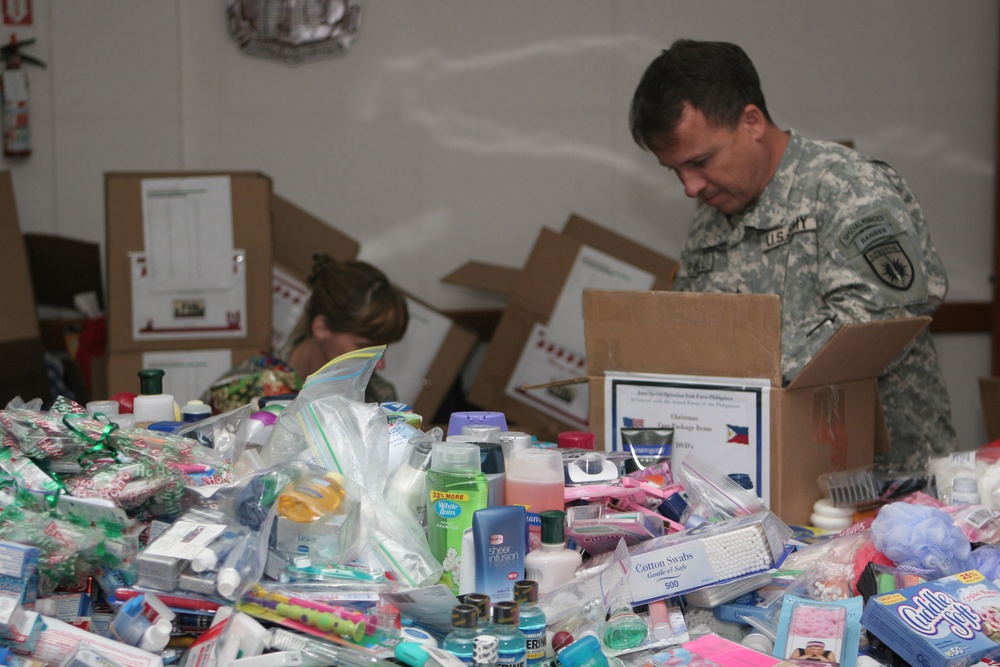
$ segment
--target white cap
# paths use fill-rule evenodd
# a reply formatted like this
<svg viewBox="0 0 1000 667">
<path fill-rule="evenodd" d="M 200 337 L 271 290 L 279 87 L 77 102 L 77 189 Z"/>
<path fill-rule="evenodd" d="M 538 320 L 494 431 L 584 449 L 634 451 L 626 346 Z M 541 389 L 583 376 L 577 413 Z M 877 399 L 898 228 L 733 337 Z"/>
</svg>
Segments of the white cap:
<svg viewBox="0 0 1000 667">
<path fill-rule="evenodd" d="M 169 641 L 173 627 L 172 622 L 162 619 L 156 623 L 149 627 L 144 633 L 138 647 L 143 650 L 153 652 L 159 652 L 163 650 Z"/>
<path fill-rule="evenodd" d="M 242 580 L 240 574 L 235 570 L 231 568 L 225 568 L 220 570 L 217 576 L 217 589 L 220 594 L 227 598 L 231 599 Z"/>
<path fill-rule="evenodd" d="M 191 569 L 195 572 L 199 573 L 215 569 L 218 564 L 218 556 L 211 548 L 204 548 L 191 561 Z"/>
</svg>

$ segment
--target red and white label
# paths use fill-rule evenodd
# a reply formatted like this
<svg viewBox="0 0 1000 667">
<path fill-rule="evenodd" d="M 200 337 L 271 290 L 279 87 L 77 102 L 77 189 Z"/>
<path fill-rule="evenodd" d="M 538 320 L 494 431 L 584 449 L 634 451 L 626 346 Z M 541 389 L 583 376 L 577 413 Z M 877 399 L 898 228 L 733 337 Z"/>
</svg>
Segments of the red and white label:
<svg viewBox="0 0 1000 667">
<path fill-rule="evenodd" d="M 33 17 L 32 4 L 32 0 L 2 0 L 3 21 L 4 25 L 13 26 L 27 26 L 32 24 Z"/>
</svg>

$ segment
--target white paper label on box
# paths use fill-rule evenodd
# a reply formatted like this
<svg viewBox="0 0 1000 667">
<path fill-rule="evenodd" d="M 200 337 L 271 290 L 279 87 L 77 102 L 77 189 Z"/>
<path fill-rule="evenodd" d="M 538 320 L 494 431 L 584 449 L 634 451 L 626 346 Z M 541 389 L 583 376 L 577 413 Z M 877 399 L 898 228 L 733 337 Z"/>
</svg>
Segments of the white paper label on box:
<svg viewBox="0 0 1000 667">
<path fill-rule="evenodd" d="M 132 338 L 137 341 L 212 338 L 239 338 L 247 336 L 246 261 L 245 250 L 235 250 L 231 252 L 232 261 L 228 267 L 232 276 L 224 287 L 214 286 L 166 291 L 155 281 L 149 269 L 147 255 L 142 252 L 131 252 Z"/>
<path fill-rule="evenodd" d="M 204 391 L 221 376 L 233 367 L 232 351 L 226 349 L 220 350 L 195 350 L 144 352 L 142 356 L 142 368 L 158 368 L 165 371 L 162 387 L 163 393 L 174 396 L 176 402 L 181 406 L 193 399 L 199 399 Z"/>
<path fill-rule="evenodd" d="M 272 269 L 272 349 L 280 349 L 290 338 L 304 310 L 311 292 L 307 285 L 279 267 L 275 265 Z"/>
<path fill-rule="evenodd" d="M 226 530 L 226 526 L 214 524 L 201 524 L 183 520 L 179 520 L 174 523 L 167 532 L 160 536 L 145 549 L 144 553 L 150 555 L 165 556 L 178 559 L 192 560 L 212 541 Z"/>
<path fill-rule="evenodd" d="M 410 319 L 405 335 L 401 340 L 388 346 L 386 353 L 386 368 L 378 372 L 394 385 L 399 400 L 412 406 L 417 400 L 424 386 L 432 365 L 453 325 L 452 319 L 408 297 L 407 302 Z M 434 415 L 424 415 L 429 421 Z"/>
<path fill-rule="evenodd" d="M 536 322 L 504 390 L 507 395 L 563 422 L 573 425 L 579 430 L 586 430 L 589 416 L 589 390 L 586 381 L 574 384 L 558 385 L 524 390 L 525 386 L 538 385 L 586 375 L 586 362 L 584 354 L 565 347 L 550 339 L 545 326 Z"/>
<path fill-rule="evenodd" d="M 234 248 L 231 184 L 229 176 L 142 179 L 144 249 L 147 257 L 149 274 L 154 291 L 175 292 L 187 290 L 228 289 L 234 280 L 228 265 L 218 259 L 231 256 Z"/>
<path fill-rule="evenodd" d="M 718 464 L 721 474 L 748 473 L 753 481 L 755 493 L 768 505 L 770 486 L 770 386 L 768 380 L 684 376 L 656 374 L 606 372 L 605 377 L 605 441 L 610 451 L 625 451 L 620 434 L 623 428 L 670 427 L 674 429 L 671 461 L 678 465 L 688 452 L 697 451 L 700 458 Z"/>
</svg>

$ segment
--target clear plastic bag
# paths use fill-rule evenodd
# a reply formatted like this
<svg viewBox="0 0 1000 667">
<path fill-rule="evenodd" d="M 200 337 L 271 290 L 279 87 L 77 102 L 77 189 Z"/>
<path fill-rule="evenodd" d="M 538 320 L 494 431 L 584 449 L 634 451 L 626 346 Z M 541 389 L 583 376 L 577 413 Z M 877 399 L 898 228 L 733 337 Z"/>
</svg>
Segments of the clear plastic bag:
<svg viewBox="0 0 1000 667">
<path fill-rule="evenodd" d="M 768 510 L 762 500 L 754 494 L 743 488 L 733 480 L 693 453 L 688 453 L 680 464 L 674 467 L 674 474 L 679 482 L 684 486 L 688 501 L 694 512 L 710 520 L 722 520 Z"/>
</svg>

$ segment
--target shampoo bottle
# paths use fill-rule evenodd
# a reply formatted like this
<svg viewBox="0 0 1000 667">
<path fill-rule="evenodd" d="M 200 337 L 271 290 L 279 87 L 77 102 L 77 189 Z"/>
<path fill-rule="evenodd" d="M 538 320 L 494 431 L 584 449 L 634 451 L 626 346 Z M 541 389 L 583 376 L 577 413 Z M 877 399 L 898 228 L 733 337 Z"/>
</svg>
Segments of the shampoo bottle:
<svg viewBox="0 0 1000 667">
<path fill-rule="evenodd" d="M 564 535 L 565 527 L 565 511 L 549 510 L 541 513 L 542 530 L 541 531 L 542 543 L 540 547 L 528 553 L 524 558 L 525 578 L 538 582 L 538 594 L 543 595 L 575 578 L 576 571 L 582 563 L 582 555 L 577 551 L 566 548 Z"/>
<path fill-rule="evenodd" d="M 160 369 L 151 368 L 141 370 L 137 373 L 140 379 L 140 394 L 135 396 L 132 409 L 137 425 L 143 426 L 153 422 L 176 420 L 174 396 L 162 393 L 162 383 L 165 372 Z"/>
<path fill-rule="evenodd" d="M 441 581 L 457 592 L 459 584 L 462 553 L 462 541 L 465 530 L 471 528 L 474 511 L 486 507 L 488 494 L 486 476 L 480 471 L 480 448 L 476 445 L 467 443 L 439 442 L 433 445 L 430 468 L 426 477 L 427 536 L 431 554 L 445 566 Z"/>
<path fill-rule="evenodd" d="M 291 490 L 280 493 L 277 498 L 277 512 L 284 517 L 298 523 L 310 523 L 319 521 L 334 514 L 340 506 L 346 495 L 344 476 L 332 471 L 321 477 L 313 477 L 297 484 Z"/>
</svg>

